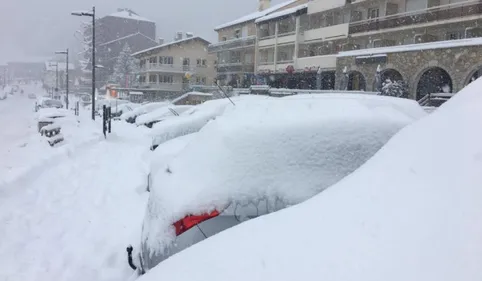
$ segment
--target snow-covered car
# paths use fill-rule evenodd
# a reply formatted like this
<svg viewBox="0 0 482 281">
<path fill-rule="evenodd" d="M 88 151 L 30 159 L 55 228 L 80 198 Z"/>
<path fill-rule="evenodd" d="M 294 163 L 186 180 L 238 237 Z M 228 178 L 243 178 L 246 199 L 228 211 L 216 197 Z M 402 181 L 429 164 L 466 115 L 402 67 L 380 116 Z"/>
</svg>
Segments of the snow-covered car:
<svg viewBox="0 0 482 281">
<path fill-rule="evenodd" d="M 194 107 L 190 105 L 171 105 L 169 106 L 165 106 L 146 114 L 141 115 L 136 118 L 136 126 L 145 126 L 149 128 L 152 128 L 154 124 L 158 123 L 167 119 L 178 116 L 184 112 Z"/>
<path fill-rule="evenodd" d="M 210 121 L 221 115 L 227 106 L 233 106 L 230 100 L 226 99 L 218 99 L 216 100 L 207 101 L 199 105 L 197 105 L 181 114 L 178 118 L 170 118 L 154 125 L 151 132 L 152 140 L 151 150 L 153 150 L 166 141 L 185 135 L 197 132 Z M 249 99 L 263 99 L 262 96 L 251 96 L 233 97 L 232 100 L 237 103 Z"/>
<path fill-rule="evenodd" d="M 37 96 L 35 94 L 31 93 L 29 95 L 28 93 L 28 98 L 31 99 L 37 99 Z"/>
<path fill-rule="evenodd" d="M 147 103 L 143 104 L 137 108 L 132 111 L 124 113 L 120 116 L 121 120 L 125 120 L 126 122 L 134 124 L 136 122 L 136 118 L 141 115 L 146 114 L 153 111 L 166 106 L 170 105 L 170 103 L 168 102 L 156 102 L 152 103 Z"/>
<path fill-rule="evenodd" d="M 481 97 L 482 78 L 468 86 L 432 114 L 406 127 L 397 134 L 372 158 L 354 173 L 328 190 L 293 208 L 254 220 L 229 230 L 170 258 L 144 276 L 141 281 L 168 280 L 172 281 L 189 280 L 195 281 L 206 280 L 214 281 L 235 280 L 398 280 L 458 280 L 475 281 L 482 280 L 482 271 L 480 265 L 482 249 L 480 219 L 482 215 L 482 146 Z"/>
<path fill-rule="evenodd" d="M 150 196 L 143 227 L 141 246 L 133 255 L 140 257 L 132 263 L 141 273 L 147 271 L 174 254 L 194 244 L 246 220 L 264 215 L 304 201 L 326 189 L 357 169 L 381 148 L 401 128 L 426 115 L 416 101 L 389 97 L 361 95 L 334 95 L 300 96 L 289 98 L 272 98 L 248 100 L 226 108 L 224 114 L 204 126 L 175 158 L 151 171 L 149 184 Z"/>
<path fill-rule="evenodd" d="M 63 105 L 61 101 L 60 100 L 52 99 L 43 99 L 40 105 L 41 108 L 63 108 Z"/>
<path fill-rule="evenodd" d="M 136 108 L 139 106 L 137 104 L 129 103 L 125 103 L 115 106 L 111 107 L 111 113 L 112 117 L 116 119 L 120 119 L 120 116 L 125 113 L 130 112 L 131 112 Z"/>
</svg>

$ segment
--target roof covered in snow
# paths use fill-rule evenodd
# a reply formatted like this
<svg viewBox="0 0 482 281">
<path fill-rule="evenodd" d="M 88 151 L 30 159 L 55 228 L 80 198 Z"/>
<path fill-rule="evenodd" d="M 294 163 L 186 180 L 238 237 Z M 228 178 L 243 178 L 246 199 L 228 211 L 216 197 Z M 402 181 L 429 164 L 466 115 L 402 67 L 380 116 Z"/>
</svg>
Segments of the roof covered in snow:
<svg viewBox="0 0 482 281">
<path fill-rule="evenodd" d="M 374 48 L 355 50 L 351 51 L 341 52 L 337 55 L 338 57 L 353 56 L 365 56 L 385 54 L 389 53 L 404 52 L 416 51 L 438 49 L 459 47 L 476 46 L 482 45 L 482 38 L 473 38 L 454 40 L 441 41 L 425 43 L 405 45 L 394 46 L 388 47 Z"/>
<path fill-rule="evenodd" d="M 219 25 L 219 26 L 215 27 L 215 31 L 228 27 L 246 22 L 256 20 L 256 19 L 267 15 L 271 13 L 275 12 L 279 9 L 280 9 L 295 2 L 299 0 L 291 0 L 275 5 L 262 11 L 257 11 L 239 18 L 233 21 Z"/>
<path fill-rule="evenodd" d="M 185 43 L 190 41 L 199 40 L 203 42 L 207 45 L 211 44 L 209 41 L 199 36 L 194 36 L 196 37 L 185 38 L 180 40 L 174 41 L 156 46 L 146 49 L 142 50 L 132 54 L 132 56 L 134 56 L 153 51 L 162 49 L 163 48 L 177 44 Z"/>
<path fill-rule="evenodd" d="M 150 22 L 154 23 L 154 22 L 150 20 L 140 16 L 133 12 L 126 10 L 123 10 L 107 15 L 107 17 L 114 17 L 127 19 L 141 21 Z"/>
<path fill-rule="evenodd" d="M 168 280 L 199 280 L 222 281 L 266 280 L 289 281 L 295 280 L 394 281 L 419 280 L 453 280 L 476 281 L 482 280 L 482 271 L 480 265 L 482 258 L 481 228 L 482 206 L 482 124 L 480 119 L 482 108 L 482 78 L 472 83 L 433 113 L 406 127 L 394 136 L 377 154 L 355 172 L 308 201 L 288 209 L 249 221 L 218 234 L 171 257 L 149 272 L 139 281 Z M 298 188 L 303 179 L 291 187 Z"/>
<path fill-rule="evenodd" d="M 188 92 L 172 100 L 171 103 L 175 104 L 175 103 L 180 101 L 186 98 L 186 97 L 193 96 L 197 96 L 212 97 L 213 95 L 212 93 L 194 92 Z"/>
<path fill-rule="evenodd" d="M 307 9 L 308 5 L 309 4 L 303 4 L 291 8 L 276 12 L 273 13 L 263 17 L 257 19 L 255 22 L 258 23 L 267 21 L 281 17 L 297 13 L 299 11 L 304 10 L 302 9 Z"/>
</svg>

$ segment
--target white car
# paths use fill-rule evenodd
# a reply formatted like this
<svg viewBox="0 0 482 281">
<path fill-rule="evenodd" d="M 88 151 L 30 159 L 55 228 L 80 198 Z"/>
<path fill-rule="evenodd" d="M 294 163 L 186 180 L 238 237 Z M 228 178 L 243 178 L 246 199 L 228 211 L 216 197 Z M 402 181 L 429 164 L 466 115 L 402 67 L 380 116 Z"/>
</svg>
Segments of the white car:
<svg viewBox="0 0 482 281">
<path fill-rule="evenodd" d="M 130 247 L 127 252 L 134 253 L 130 266 L 144 273 L 174 254 L 194 244 L 246 220 L 273 212 L 304 201 L 336 183 L 354 171 L 372 156 L 400 129 L 427 114 L 415 101 L 388 97 L 356 95 L 329 95 L 309 96 L 301 95 L 289 98 L 271 98 L 248 100 L 226 108 L 224 114 L 205 125 L 175 157 L 161 165 L 155 165 L 150 176 L 149 188 L 151 192 L 143 227 L 141 244 L 133 251 Z"/>
<path fill-rule="evenodd" d="M 141 115 L 146 114 L 153 111 L 166 106 L 171 105 L 169 102 L 156 102 L 152 103 L 149 103 L 143 104 L 132 111 L 124 113 L 120 116 L 121 119 L 126 121 L 126 122 L 134 124 L 136 122 L 136 118 Z"/>
<path fill-rule="evenodd" d="M 152 128 L 154 124 L 158 123 L 169 118 L 175 117 L 180 115 L 184 112 L 194 107 L 190 105 L 169 105 L 171 106 L 166 106 L 145 114 L 138 116 L 135 121 L 137 126 L 145 126 L 149 128 Z"/>
</svg>

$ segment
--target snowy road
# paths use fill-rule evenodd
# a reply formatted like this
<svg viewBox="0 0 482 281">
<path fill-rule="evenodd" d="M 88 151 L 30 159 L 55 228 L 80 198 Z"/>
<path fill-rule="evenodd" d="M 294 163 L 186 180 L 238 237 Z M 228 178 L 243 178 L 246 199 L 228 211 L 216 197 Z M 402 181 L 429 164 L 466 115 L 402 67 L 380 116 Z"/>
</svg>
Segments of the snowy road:
<svg viewBox="0 0 482 281">
<path fill-rule="evenodd" d="M 7 191 L 0 189 L 0 281 L 36 281 L 53 280 L 72 281 L 89 280 L 96 281 L 125 280 L 133 273 L 126 261 L 125 247 L 130 243 L 136 243 L 140 238 L 141 225 L 148 194 L 144 192 L 147 180 L 149 141 L 138 128 L 130 127 L 126 124 L 114 123 L 114 133 L 106 140 L 96 139 L 74 149 L 59 148 L 60 157 L 54 161 L 46 162 L 34 175 L 26 174 L 22 180 L 9 183 Z M 8 159 L 2 158 L 1 165 L 8 165 L 22 149 L 10 149 L 26 140 L 35 128 L 28 128 L 34 124 L 31 102 L 25 97 L 12 97 L 0 106 L 1 127 L 0 136 L 5 147 L 1 149 L 2 155 L 10 155 Z M 15 126 L 3 119 L 13 118 Z"/>
<path fill-rule="evenodd" d="M 58 280 L 125 280 L 132 272 L 126 263 L 125 250 L 126 245 L 137 241 L 147 196 L 143 191 L 146 185 L 145 163 L 142 158 L 144 147 L 127 146 L 121 142 L 102 142 L 75 155 L 69 155 L 68 160 L 46 170 L 40 177 L 30 179 L 29 185 L 19 187 L 18 191 L 9 197 L 0 199 L 0 253 L 0 281 Z"/>
</svg>

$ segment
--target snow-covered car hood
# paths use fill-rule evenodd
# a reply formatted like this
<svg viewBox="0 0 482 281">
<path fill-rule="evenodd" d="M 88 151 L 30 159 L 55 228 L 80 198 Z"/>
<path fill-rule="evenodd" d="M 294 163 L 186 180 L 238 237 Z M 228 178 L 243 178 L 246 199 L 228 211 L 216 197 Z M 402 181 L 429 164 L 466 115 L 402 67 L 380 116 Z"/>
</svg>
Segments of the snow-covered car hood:
<svg viewBox="0 0 482 281">
<path fill-rule="evenodd" d="M 482 124 L 481 120 L 482 100 L 480 93 L 482 78 L 471 84 L 430 115 L 404 128 L 364 165 L 348 177 L 312 199 L 291 208 L 253 220 L 219 234 L 170 258 L 142 277 L 139 281 L 164 280 L 285 280 L 361 280 L 366 281 L 447 280 L 482 281 L 481 263 L 482 257 L 482 228 L 480 221 L 482 214 Z"/>
<path fill-rule="evenodd" d="M 384 97 L 367 99 L 363 96 L 347 99 L 338 95 L 326 96 L 300 96 L 296 99 L 275 99 L 255 100 L 227 108 L 223 115 L 206 125 L 183 150 L 162 169 L 152 172 L 152 189 L 143 229 L 143 241 L 152 249 L 160 251 L 169 245 L 175 238 L 171 224 L 189 214 L 198 214 L 225 207 L 230 201 L 254 201 L 266 198 L 288 204 L 296 204 L 310 198 L 354 171 L 374 154 L 401 128 L 426 114 L 416 102 Z M 400 104 L 397 109 L 392 104 Z"/>
</svg>

